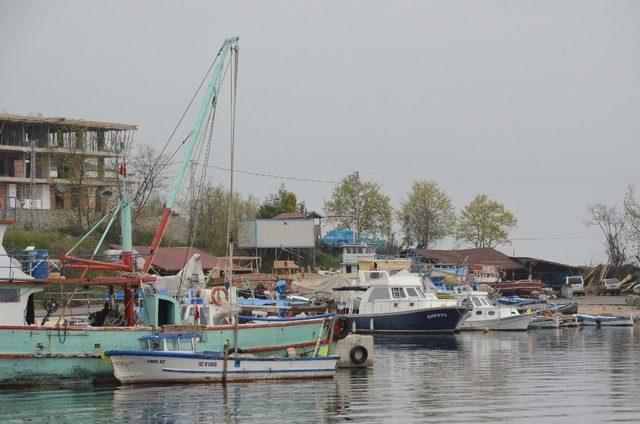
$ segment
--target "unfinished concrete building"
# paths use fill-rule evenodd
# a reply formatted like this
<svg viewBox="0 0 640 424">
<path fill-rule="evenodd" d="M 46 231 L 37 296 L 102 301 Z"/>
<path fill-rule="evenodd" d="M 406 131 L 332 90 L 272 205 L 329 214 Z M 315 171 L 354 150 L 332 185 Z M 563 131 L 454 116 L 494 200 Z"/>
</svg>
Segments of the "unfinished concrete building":
<svg viewBox="0 0 640 424">
<path fill-rule="evenodd" d="M 136 125 L 113 123 L 56 117 L 28 116 L 13 115 L 0 113 L 0 197 L 8 197 L 15 207 L 26 209 L 70 209 L 82 206 L 102 210 L 110 200 L 109 192 L 115 193 L 118 185 L 118 171 L 132 140 Z"/>
</svg>

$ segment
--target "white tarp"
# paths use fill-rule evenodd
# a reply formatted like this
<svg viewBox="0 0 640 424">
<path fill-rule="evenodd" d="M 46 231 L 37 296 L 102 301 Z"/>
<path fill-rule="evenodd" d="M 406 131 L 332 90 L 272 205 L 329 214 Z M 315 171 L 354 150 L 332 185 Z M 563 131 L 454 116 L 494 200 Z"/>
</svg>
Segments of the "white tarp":
<svg viewBox="0 0 640 424">
<path fill-rule="evenodd" d="M 184 268 L 175 275 L 169 276 L 158 276 L 154 282 L 149 285 L 157 292 L 166 291 L 167 295 L 175 297 L 184 297 L 189 289 L 205 289 L 205 276 L 201 262 L 201 258 L 199 254 L 194 254 L 187 263 Z"/>
</svg>

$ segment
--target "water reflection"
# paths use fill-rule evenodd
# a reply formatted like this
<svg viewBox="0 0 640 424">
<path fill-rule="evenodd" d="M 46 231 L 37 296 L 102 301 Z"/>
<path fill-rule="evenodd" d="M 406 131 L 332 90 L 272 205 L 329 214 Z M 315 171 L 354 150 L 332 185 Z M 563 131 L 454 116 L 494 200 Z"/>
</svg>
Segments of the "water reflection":
<svg viewBox="0 0 640 424">
<path fill-rule="evenodd" d="M 375 347 L 375 365 L 373 370 L 341 370 L 335 380 L 216 385 L 118 387 L 81 385 L 52 389 L 11 390 L 0 391 L 3 408 L 3 422 L 88 422 L 99 421 L 136 422 L 323 422 L 331 421 L 386 422 L 568 422 L 636 421 L 640 415 L 640 376 L 639 333 L 631 328 L 605 329 L 578 329 L 540 330 L 523 333 L 466 333 L 453 336 L 431 337 L 377 337 Z"/>
</svg>

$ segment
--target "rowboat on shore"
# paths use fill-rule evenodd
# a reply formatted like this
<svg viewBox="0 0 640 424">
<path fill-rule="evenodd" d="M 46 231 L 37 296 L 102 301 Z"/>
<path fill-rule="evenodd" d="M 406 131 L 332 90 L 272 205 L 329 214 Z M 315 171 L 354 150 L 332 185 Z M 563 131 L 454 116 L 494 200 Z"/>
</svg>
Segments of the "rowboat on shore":
<svg viewBox="0 0 640 424">
<path fill-rule="evenodd" d="M 319 355 L 317 348 L 311 355 L 304 357 L 259 357 L 250 354 L 230 352 L 227 344 L 223 351 L 197 351 L 200 334 L 185 334 L 157 335 L 140 338 L 140 350 L 106 350 L 105 355 L 113 367 L 115 378 L 123 384 L 166 383 L 210 383 L 267 380 L 320 379 L 335 377 L 339 356 Z"/>
<path fill-rule="evenodd" d="M 633 320 L 633 316 L 625 317 L 605 316 L 601 316 L 582 314 L 574 314 L 573 316 L 575 317 L 580 325 L 587 326 L 595 326 L 599 327 L 604 326 L 633 326 L 634 322 Z"/>
</svg>

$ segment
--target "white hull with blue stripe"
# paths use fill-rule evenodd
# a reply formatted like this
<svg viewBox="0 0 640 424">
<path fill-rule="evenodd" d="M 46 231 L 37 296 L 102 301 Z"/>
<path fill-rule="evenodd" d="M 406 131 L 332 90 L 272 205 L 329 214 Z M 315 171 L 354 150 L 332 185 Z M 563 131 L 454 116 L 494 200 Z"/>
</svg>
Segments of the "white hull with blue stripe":
<svg viewBox="0 0 640 424">
<path fill-rule="evenodd" d="M 585 326 L 632 326 L 634 325 L 633 316 L 625 317 L 601 316 L 588 315 L 583 314 L 574 314 L 573 317 L 576 318 L 579 324 Z"/>
<path fill-rule="evenodd" d="M 115 377 L 123 384 L 171 382 L 223 382 L 267 380 L 292 379 L 311 379 L 334 378 L 339 356 L 325 356 L 294 358 L 261 358 L 230 354 L 227 359 L 225 373 L 225 360 L 222 354 L 217 352 L 205 353 L 137 351 L 108 351 L 107 354 L 113 367 Z"/>
</svg>

